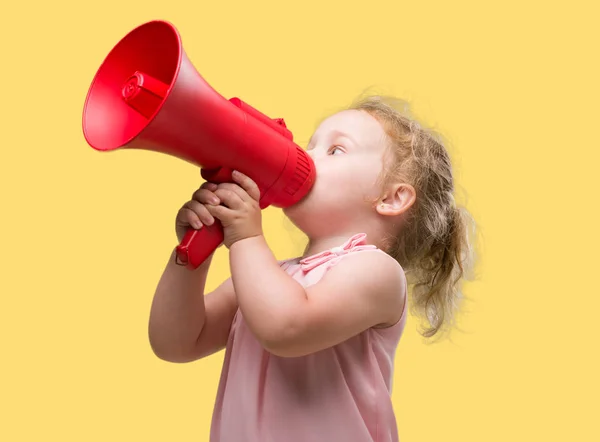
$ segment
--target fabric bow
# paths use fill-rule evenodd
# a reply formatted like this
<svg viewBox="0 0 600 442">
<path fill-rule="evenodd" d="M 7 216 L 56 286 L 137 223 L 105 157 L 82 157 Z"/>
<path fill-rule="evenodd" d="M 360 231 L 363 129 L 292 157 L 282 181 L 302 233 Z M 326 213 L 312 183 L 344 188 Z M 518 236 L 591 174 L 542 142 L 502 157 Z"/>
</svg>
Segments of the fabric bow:
<svg viewBox="0 0 600 442">
<path fill-rule="evenodd" d="M 359 251 L 363 250 L 376 249 L 376 246 L 366 244 L 365 240 L 367 235 L 364 233 L 360 233 L 353 236 L 340 246 L 329 249 L 317 254 L 310 256 L 299 261 L 301 268 L 305 273 L 328 261 L 340 257 L 353 251 Z"/>
</svg>

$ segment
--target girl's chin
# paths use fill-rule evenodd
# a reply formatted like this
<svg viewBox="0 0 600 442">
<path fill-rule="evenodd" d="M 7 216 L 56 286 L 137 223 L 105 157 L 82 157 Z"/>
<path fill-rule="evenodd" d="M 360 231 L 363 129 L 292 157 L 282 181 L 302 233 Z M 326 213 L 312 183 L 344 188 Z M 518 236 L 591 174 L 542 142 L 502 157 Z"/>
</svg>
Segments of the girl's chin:
<svg viewBox="0 0 600 442">
<path fill-rule="evenodd" d="M 294 206 L 283 209 L 283 212 L 290 221 L 296 226 L 300 228 L 304 222 L 303 222 L 308 216 L 304 213 L 303 213 L 302 209 L 296 206 Z"/>
<path fill-rule="evenodd" d="M 314 208 L 302 207 L 292 207 L 284 209 L 284 213 L 291 222 L 306 235 L 310 237 L 317 237 L 330 234 L 339 228 L 343 222 L 336 214 L 326 210 L 322 211 L 314 210 Z"/>
<path fill-rule="evenodd" d="M 306 200 L 302 200 L 297 203 L 296 204 L 283 209 L 284 214 L 290 218 L 304 216 L 308 212 L 307 207 Z"/>
</svg>

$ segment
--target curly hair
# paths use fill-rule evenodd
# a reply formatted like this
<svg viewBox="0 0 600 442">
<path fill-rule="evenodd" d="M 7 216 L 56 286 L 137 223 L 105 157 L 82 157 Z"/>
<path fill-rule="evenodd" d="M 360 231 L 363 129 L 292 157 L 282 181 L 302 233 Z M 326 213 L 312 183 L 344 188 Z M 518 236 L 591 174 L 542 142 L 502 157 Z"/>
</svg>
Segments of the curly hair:
<svg viewBox="0 0 600 442">
<path fill-rule="evenodd" d="M 410 300 L 412 313 L 427 321 L 427 325 L 420 333 L 429 339 L 442 330 L 448 330 L 455 325 L 455 317 L 464 296 L 461 287 L 461 281 L 467 278 L 474 264 L 475 256 L 472 242 L 475 222 L 467 209 L 456 204 L 454 193 L 454 178 L 450 157 L 439 135 L 433 130 L 424 128 L 417 120 L 410 116 L 408 103 L 398 98 L 379 95 L 371 95 L 357 100 L 348 108 L 367 112 L 379 121 L 388 136 L 388 153 L 393 161 L 386 161 L 381 179 L 383 185 L 392 182 L 404 182 L 413 186 L 416 192 L 416 201 L 408 211 L 402 228 L 388 239 L 387 253 L 396 259 L 405 271 L 409 285 Z"/>
</svg>

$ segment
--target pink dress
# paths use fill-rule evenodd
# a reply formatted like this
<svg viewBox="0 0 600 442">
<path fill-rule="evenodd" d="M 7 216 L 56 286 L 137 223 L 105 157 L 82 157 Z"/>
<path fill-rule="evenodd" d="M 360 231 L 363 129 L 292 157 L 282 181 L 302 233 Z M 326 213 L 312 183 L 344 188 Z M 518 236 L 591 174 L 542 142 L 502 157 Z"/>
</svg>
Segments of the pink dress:
<svg viewBox="0 0 600 442">
<path fill-rule="evenodd" d="M 399 440 L 397 427 L 390 396 L 392 384 L 394 355 L 406 322 L 406 300 L 401 318 L 395 325 L 382 329 L 372 328 L 333 347 L 306 356 L 291 358 L 278 357 L 264 350 L 246 324 L 239 309 L 234 318 L 226 350 L 220 382 L 217 394 L 210 435 L 210 442 L 394 442 Z M 322 279 L 326 271 L 350 253 L 379 249 L 365 243 L 366 234 L 357 234 L 340 246 L 301 260 L 297 258 L 280 262 L 282 268 L 306 288 Z"/>
</svg>

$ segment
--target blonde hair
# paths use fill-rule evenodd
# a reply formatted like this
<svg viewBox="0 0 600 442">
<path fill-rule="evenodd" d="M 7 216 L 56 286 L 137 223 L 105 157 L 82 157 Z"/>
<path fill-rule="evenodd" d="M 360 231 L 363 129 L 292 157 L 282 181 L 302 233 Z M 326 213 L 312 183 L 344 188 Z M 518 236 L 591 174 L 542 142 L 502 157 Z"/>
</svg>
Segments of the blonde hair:
<svg viewBox="0 0 600 442">
<path fill-rule="evenodd" d="M 450 157 L 440 137 L 435 131 L 425 128 L 409 114 L 409 104 L 403 100 L 386 96 L 372 95 L 357 100 L 348 108 L 367 112 L 379 121 L 389 138 L 389 154 L 392 160 L 386 161 L 381 179 L 382 185 L 394 182 L 404 182 L 413 186 L 416 192 L 416 202 L 407 212 L 403 227 L 398 233 L 388 239 L 387 253 L 394 257 L 405 270 L 409 287 L 411 309 L 412 313 L 428 322 L 427 327 L 421 331 L 422 336 L 429 338 L 455 325 L 456 314 L 464 297 L 461 288 L 461 280 L 468 277 L 474 262 L 474 252 L 471 234 L 475 224 L 469 212 L 463 207 L 457 206 L 454 193 L 455 185 Z"/>
</svg>

